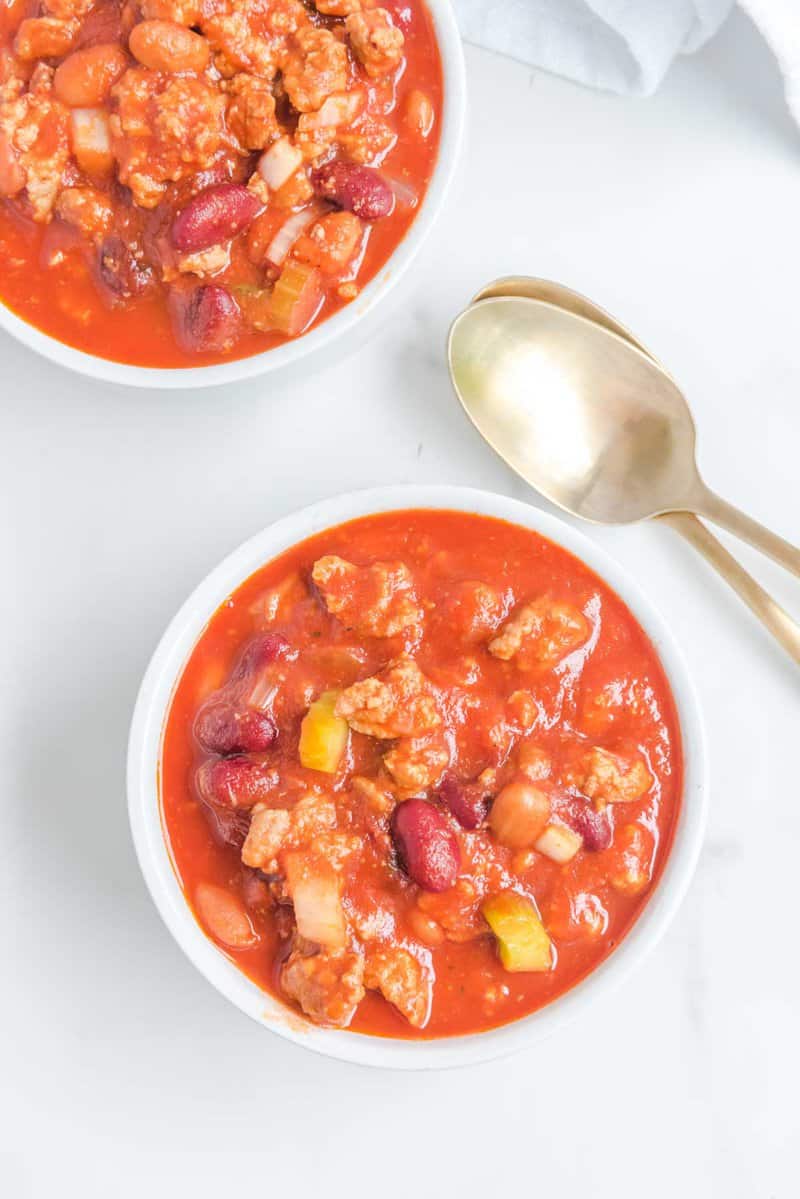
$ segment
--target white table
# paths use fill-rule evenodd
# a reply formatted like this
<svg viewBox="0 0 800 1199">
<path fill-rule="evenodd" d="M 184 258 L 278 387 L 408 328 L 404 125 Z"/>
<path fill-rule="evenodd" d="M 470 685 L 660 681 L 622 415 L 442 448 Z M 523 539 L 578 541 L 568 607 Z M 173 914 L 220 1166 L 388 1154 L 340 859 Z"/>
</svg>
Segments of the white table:
<svg viewBox="0 0 800 1199">
<path fill-rule="evenodd" d="M 345 1196 L 518 1195 L 670 1199 L 677 1195 L 788 1199 L 797 1194 L 798 945 L 798 676 L 734 599 L 668 530 L 652 526 L 591 532 L 637 575 L 673 623 L 693 668 L 706 714 L 713 771 L 712 821 L 696 882 L 667 938 L 631 983 L 582 1022 L 527 1055 L 459 1072 L 390 1076 L 317 1058 L 261 1031 L 214 993 L 176 948 L 145 892 L 127 833 L 123 771 L 127 726 L 139 680 L 159 634 L 191 586 L 233 546 L 282 513 L 336 491 L 388 481 L 443 480 L 529 495 L 463 422 L 449 391 L 442 352 L 447 323 L 479 283 L 511 270 L 555 277 L 584 290 L 632 326 L 683 382 L 698 415 L 701 462 L 712 485 L 792 538 L 800 537 L 797 490 L 800 379 L 797 268 L 800 239 L 800 137 L 786 116 L 769 54 L 742 17 L 697 58 L 680 62 L 656 100 L 635 103 L 595 94 L 472 49 L 467 53 L 473 112 L 464 186 L 423 257 L 414 302 L 359 355 L 278 395 L 257 383 L 221 393 L 143 394 L 84 381 L 40 360 L 5 336 L 0 341 L 3 544 L 2 796 L 0 894 L 6 936 L 0 1006 L 4 1045 L 0 1085 L 0 1192 L 6 1196 L 214 1196 L 240 1193 Z M 800 612 L 800 588 L 748 554 L 777 595 Z"/>
</svg>

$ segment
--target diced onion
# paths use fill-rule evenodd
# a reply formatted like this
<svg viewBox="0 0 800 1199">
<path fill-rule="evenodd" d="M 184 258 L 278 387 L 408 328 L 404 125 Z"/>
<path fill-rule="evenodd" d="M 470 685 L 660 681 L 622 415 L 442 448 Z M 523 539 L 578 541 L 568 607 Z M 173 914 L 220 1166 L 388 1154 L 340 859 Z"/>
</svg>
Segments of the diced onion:
<svg viewBox="0 0 800 1199">
<path fill-rule="evenodd" d="M 313 203 L 303 209 L 292 214 L 280 228 L 271 241 L 267 249 L 266 258 L 271 265 L 278 267 L 282 265 L 292 247 L 303 231 L 326 211 L 327 206 L 321 203 Z"/>
<path fill-rule="evenodd" d="M 415 189 L 404 181 L 387 175 L 384 172 L 383 177 L 394 193 L 398 202 L 414 209 L 418 203 L 418 195 Z"/>
<path fill-rule="evenodd" d="M 583 841 L 580 835 L 571 829 L 559 824 L 549 824 L 540 836 L 534 843 L 534 849 L 557 863 L 564 864 L 572 859 L 582 847 Z"/>
<path fill-rule="evenodd" d="M 346 925 L 341 902 L 339 881 L 329 862 L 320 858 L 305 859 L 300 853 L 290 853 L 285 855 L 287 886 L 293 905 L 298 930 L 301 936 L 326 948 L 334 950 L 344 948 L 346 941 Z"/>
<path fill-rule="evenodd" d="M 302 163 L 303 159 L 301 152 L 293 145 L 287 137 L 282 137 L 271 145 L 260 157 L 257 168 L 258 172 L 271 189 L 276 190 L 282 186 L 294 173 Z"/>
<path fill-rule="evenodd" d="M 113 163 L 108 115 L 104 109 L 96 108 L 73 108 L 70 113 L 72 150 L 80 167 L 90 173 L 98 173 L 110 169 Z"/>
<path fill-rule="evenodd" d="M 329 96 L 315 114 L 309 114 L 304 125 L 307 129 L 326 128 L 332 128 L 351 123 L 360 114 L 365 102 L 365 98 L 362 92 L 357 91 L 349 93 L 340 93 Z"/>
<path fill-rule="evenodd" d="M 110 141 L 108 117 L 104 109 L 97 108 L 75 108 L 70 111 L 73 137 L 77 138 L 83 146 L 89 147 L 98 152 L 110 152 Z"/>
<path fill-rule="evenodd" d="M 247 697 L 248 706 L 263 711 L 270 711 L 274 699 L 278 689 L 274 681 L 268 673 L 258 676 Z"/>
</svg>

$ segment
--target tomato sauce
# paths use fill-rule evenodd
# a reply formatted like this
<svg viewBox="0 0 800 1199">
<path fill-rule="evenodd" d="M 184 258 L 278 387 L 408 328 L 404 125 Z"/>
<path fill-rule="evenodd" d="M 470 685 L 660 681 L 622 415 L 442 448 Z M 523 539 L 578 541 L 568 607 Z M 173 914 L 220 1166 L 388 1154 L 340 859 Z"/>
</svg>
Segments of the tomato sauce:
<svg viewBox="0 0 800 1199">
<path fill-rule="evenodd" d="M 192 37 L 212 44 L 207 68 L 195 74 L 210 125 L 216 99 L 228 106 L 215 157 L 189 144 L 170 176 L 158 204 L 132 190 L 120 164 L 137 151 L 136 139 L 114 130 L 128 76 L 184 84 L 191 73 L 144 70 L 129 48 L 130 31 L 142 28 L 142 16 L 165 15 L 189 23 L 184 11 L 196 0 L 143 0 L 140 6 L 109 0 L 62 0 L 76 15 L 63 23 L 80 29 L 66 53 L 19 58 L 21 24 L 39 19 L 39 6 L 22 2 L 0 10 L 0 301 L 23 319 L 62 342 L 99 357 L 141 366 L 176 368 L 207 365 L 258 354 L 303 333 L 356 299 L 362 288 L 380 272 L 413 223 L 433 173 L 438 148 L 443 99 L 441 63 L 430 16 L 420 0 L 383 6 L 404 38 L 400 65 L 375 78 L 348 48 L 347 92 L 367 96 L 365 109 L 323 146 L 301 144 L 304 161 L 282 189 L 259 188 L 267 209 L 230 241 L 228 263 L 202 259 L 195 268 L 169 246 L 171 222 L 193 197 L 212 185 L 258 183 L 259 140 L 269 148 L 269 137 L 302 143 L 297 131 L 303 117 L 282 99 L 280 70 L 265 71 L 264 79 L 277 97 L 281 123 L 268 134 L 240 143 L 234 135 L 231 88 L 240 78 L 252 85 L 254 66 L 232 76 L 225 56 L 232 53 L 213 20 L 239 0 L 203 0 Z M 332 160 L 378 173 L 394 194 L 392 211 L 378 219 L 349 218 L 358 245 L 342 259 L 331 260 L 343 247 L 313 224 L 292 242 L 283 264 L 274 265 L 265 255 L 272 239 L 291 218 L 316 204 L 323 218 L 338 210 L 338 200 L 326 206 L 311 194 L 314 171 Z M 74 109 L 58 100 L 57 68 L 92 47 L 122 54 L 128 69 L 96 109 Z M 76 145 L 73 112 L 100 111 L 111 139 L 111 159 L 98 169 Z M 311 282 L 295 313 L 274 309 L 270 298 L 283 265 L 299 263 Z M 226 293 L 211 310 L 187 330 L 184 308 L 193 291 L 206 283 Z M 350 47 L 342 16 L 328 16 L 321 0 L 319 13 L 309 2 L 305 18 Z M 29 89 L 37 93 L 28 119 L 39 122 L 32 160 L 19 158 L 22 141 L 32 135 L 18 120 Z M 56 191 L 34 211 L 28 194 L 40 194 L 50 163 L 63 161 Z M 415 131 L 409 124 L 410 106 L 422 96 L 431 124 Z M 152 136 L 152 162 L 174 151 L 171 136 Z M 294 12 L 300 0 L 272 0 L 257 11 Z M 168 104 L 169 91 L 154 97 L 154 112 Z M 141 123 L 150 124 L 154 113 L 142 110 Z M 207 118 L 201 108 L 190 130 Z M 20 188 L 24 161 L 28 186 Z"/>
<path fill-rule="evenodd" d="M 340 833 L 317 833 L 316 853 L 325 838 L 355 841 L 356 852 L 336 863 L 351 949 L 367 955 L 367 991 L 353 1007 L 349 1026 L 354 1032 L 395 1037 L 437 1037 L 481 1031 L 533 1012 L 573 987 L 615 949 L 642 911 L 668 856 L 682 795 L 681 741 L 675 706 L 655 649 L 622 600 L 581 561 L 535 532 L 496 519 L 457 512 L 417 510 L 366 517 L 321 533 L 265 564 L 221 605 L 197 642 L 176 687 L 165 727 L 161 768 L 161 796 L 165 834 L 187 900 L 213 940 L 258 985 L 289 1004 L 282 974 L 295 932 L 282 874 L 290 868 L 279 852 L 277 874 L 250 869 L 242 863 L 242 843 L 253 809 L 228 807 L 197 782 L 210 753 L 197 739 L 199 713 L 247 673 L 247 646 L 267 632 L 292 649 L 277 669 L 274 662 L 247 692 L 266 701 L 279 732 L 274 747 L 247 756 L 270 774 L 267 808 L 289 808 L 311 788 L 335 805 Z M 383 676 L 399 660 L 419 671 L 444 720 L 429 737 L 445 736 L 447 760 L 420 786 L 408 785 L 395 750 L 413 742 L 350 730 L 347 752 L 333 776 L 300 765 L 299 734 L 309 705 L 323 693 L 355 695 L 359 681 Z M 355 790 L 376 782 L 389 807 L 422 801 L 439 813 L 461 853 L 456 883 L 434 894 L 410 878 L 396 839 L 396 815 L 370 813 Z M 487 918 L 487 899 L 499 891 L 535 907 L 550 943 L 549 965 L 530 972 L 506 970 Z M 531 781 L 546 798 L 556 831 L 567 838 L 568 861 L 556 861 L 541 850 L 510 847 L 498 797 L 509 784 Z M 377 945 L 385 958 L 399 951 L 417 979 L 395 1004 L 370 982 L 369 960 Z M 488 805 L 477 828 L 465 829 L 447 808 L 443 776 L 480 790 Z M 320 560 L 331 570 L 349 571 L 351 609 L 325 580 Z M 220 918 L 197 899 L 206 892 L 229 897 L 233 912 Z M 379 585 L 393 575 L 391 608 L 381 607 Z M 586 761 L 623 768 L 612 779 L 585 766 Z M 414 695 L 386 719 L 402 722 L 418 699 Z M 551 624 L 525 625 L 526 613 L 545 609 Z M 522 647 L 508 656 L 523 625 Z M 382 630 L 388 611 L 401 615 Z"/>
</svg>

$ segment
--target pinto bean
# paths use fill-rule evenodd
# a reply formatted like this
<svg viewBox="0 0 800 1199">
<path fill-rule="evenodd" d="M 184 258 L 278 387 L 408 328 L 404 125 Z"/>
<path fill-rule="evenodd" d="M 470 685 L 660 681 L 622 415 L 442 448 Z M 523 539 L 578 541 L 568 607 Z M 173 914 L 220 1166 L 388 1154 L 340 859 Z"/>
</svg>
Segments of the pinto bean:
<svg viewBox="0 0 800 1199">
<path fill-rule="evenodd" d="M 437 921 L 422 911 L 414 905 L 408 913 L 408 922 L 415 937 L 426 945 L 436 947 L 444 943 L 445 939 L 444 929 Z"/>
<path fill-rule="evenodd" d="M 140 0 L 139 6 L 142 19 L 148 20 L 155 19 L 174 22 L 187 27 L 191 27 L 199 25 L 203 18 L 203 7 L 202 0 Z"/>
<path fill-rule="evenodd" d="M 460 849 L 454 833 L 439 810 L 425 800 L 411 799 L 398 805 L 393 812 L 391 827 L 394 843 L 402 863 L 410 878 L 425 890 L 435 892 L 445 891 L 455 884 L 460 866 Z"/>
<path fill-rule="evenodd" d="M 224 183 L 207 188 L 194 197 L 175 217 L 171 230 L 171 240 L 176 249 L 182 252 L 194 253 L 229 240 L 244 230 L 264 207 L 252 191 L 240 184 Z"/>
<path fill-rule="evenodd" d="M 3 27 L 3 34 L 7 37 L 13 33 L 19 26 L 30 7 L 28 0 L 4 0 L 2 11 L 3 13 L 3 19 L 0 23 Z"/>
<path fill-rule="evenodd" d="M 96 107 L 102 104 L 107 97 L 113 85 L 125 71 L 129 60 L 120 46 L 115 44 L 100 44 L 73 52 L 56 69 L 53 84 L 54 93 L 61 102 L 70 107 Z"/>
<path fill-rule="evenodd" d="M 407 94 L 403 109 L 403 119 L 406 125 L 415 136 L 422 140 L 428 137 L 433 127 L 435 116 L 433 105 L 428 95 L 420 90 L 415 89 Z"/>
<path fill-rule="evenodd" d="M 223 888 L 213 884 L 201 883 L 197 888 L 195 894 L 195 902 L 198 914 L 204 925 L 215 938 L 231 948 L 241 948 L 254 944 L 258 939 L 244 908 L 238 897 Z"/>
<path fill-rule="evenodd" d="M 394 193 L 379 173 L 373 168 L 343 161 L 334 161 L 317 168 L 312 174 L 312 183 L 317 193 L 364 220 L 373 221 L 390 214 L 394 206 Z"/>
<path fill-rule="evenodd" d="M 495 799 L 489 815 L 489 822 L 492 832 L 501 844 L 515 850 L 525 849 L 533 844 L 542 833 L 550 817 L 551 806 L 549 797 L 546 793 L 526 782 L 513 782 L 504 786 Z"/>
<path fill-rule="evenodd" d="M 129 49 L 137 60 L 149 69 L 167 72 L 202 72 L 208 64 L 210 56 L 210 47 L 205 38 L 175 22 L 160 20 L 141 21 L 133 27 L 129 39 Z"/>
<path fill-rule="evenodd" d="M 628 896 L 638 894 L 648 886 L 651 878 L 651 867 L 654 845 L 652 834 L 640 824 L 634 822 L 623 826 L 616 835 L 614 846 L 609 855 L 611 860 L 608 876 L 608 880 L 614 890 Z"/>
</svg>

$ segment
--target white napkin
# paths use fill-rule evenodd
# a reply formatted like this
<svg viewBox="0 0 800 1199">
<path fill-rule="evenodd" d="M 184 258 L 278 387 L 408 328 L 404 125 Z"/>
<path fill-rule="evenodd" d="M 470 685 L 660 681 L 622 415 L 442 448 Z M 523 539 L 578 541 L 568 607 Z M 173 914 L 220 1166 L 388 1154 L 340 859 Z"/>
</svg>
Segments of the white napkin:
<svg viewBox="0 0 800 1199">
<path fill-rule="evenodd" d="M 761 32 L 774 54 L 783 75 L 785 93 L 788 106 L 796 121 L 800 124 L 800 9 L 797 5 L 797 0 L 740 0 L 741 7 L 748 13 Z"/>
<path fill-rule="evenodd" d="M 676 55 L 695 51 L 715 34 L 732 9 L 734 0 L 453 0 L 465 39 L 588 85 L 626 94 L 649 95 L 658 87 Z M 784 74 L 788 104 L 800 122 L 800 7 L 797 0 L 741 0 L 741 4 L 764 33 Z"/>
</svg>

